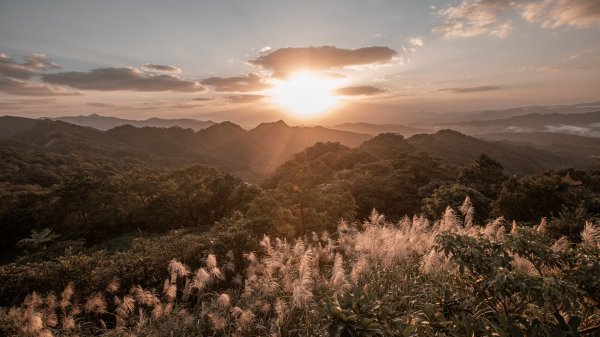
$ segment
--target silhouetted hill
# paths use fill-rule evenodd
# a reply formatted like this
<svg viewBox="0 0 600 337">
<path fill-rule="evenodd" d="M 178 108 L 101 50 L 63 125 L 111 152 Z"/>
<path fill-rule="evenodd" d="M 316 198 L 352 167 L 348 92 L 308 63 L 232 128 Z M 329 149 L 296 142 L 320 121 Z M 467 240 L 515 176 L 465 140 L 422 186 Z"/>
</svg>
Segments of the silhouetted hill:
<svg viewBox="0 0 600 337">
<path fill-rule="evenodd" d="M 31 128 L 40 121 L 37 120 L 26 118 L 10 116 L 2 116 L 0 119 L 0 139 L 5 138 L 11 137 Z"/>
<path fill-rule="evenodd" d="M 600 111 L 595 112 L 568 114 L 562 114 L 554 113 L 544 114 L 534 113 L 505 119 L 487 120 L 475 120 L 464 122 L 440 124 L 443 128 L 450 128 L 457 131 L 469 134 L 503 133 L 512 132 L 551 132 L 580 135 L 585 136 L 600 137 Z"/>
<path fill-rule="evenodd" d="M 201 121 L 193 119 L 174 119 L 152 118 L 144 120 L 138 120 L 124 119 L 108 116 L 103 116 L 95 114 L 84 116 L 68 116 L 49 118 L 51 120 L 58 120 L 77 125 L 92 127 L 96 129 L 105 131 L 123 125 L 131 125 L 137 127 L 154 127 L 167 128 L 174 127 L 189 128 L 195 131 L 197 131 L 208 127 L 216 123 L 209 121 Z"/>
<path fill-rule="evenodd" d="M 373 136 L 383 133 L 395 133 L 400 134 L 406 137 L 413 136 L 411 135 L 427 132 L 427 129 L 417 128 L 413 127 L 399 124 L 384 124 L 358 123 L 346 123 L 337 125 L 331 127 L 332 129 L 355 132 L 360 133 L 369 134 Z"/>
<path fill-rule="evenodd" d="M 600 158 L 600 138 L 588 137 L 566 134 L 547 132 L 536 132 L 534 133 L 501 133 L 477 135 L 475 137 L 488 141 L 500 141 L 513 144 L 532 146 L 546 151 L 570 155 L 574 154 L 591 158 Z"/>
<path fill-rule="evenodd" d="M 15 140 L 24 143 L 29 143 L 43 148 L 47 150 L 64 154 L 73 153 L 83 156 L 94 155 L 117 156 L 137 158 L 149 158 L 148 154 L 135 147 L 111 137 L 103 132 L 93 128 L 80 126 L 60 121 L 39 120 L 28 129 L 24 130 L 12 138 Z"/>
<path fill-rule="evenodd" d="M 452 164 L 463 164 L 475 160 L 483 153 L 487 154 L 502 164 L 510 173 L 526 174 L 564 167 L 570 167 L 589 163 L 588 159 L 577 154 L 557 154 L 528 146 L 509 144 L 497 141 L 489 142 L 451 130 L 442 130 L 434 134 L 422 134 L 411 137 L 405 140 L 418 151 L 426 152 L 443 159 Z"/>
</svg>

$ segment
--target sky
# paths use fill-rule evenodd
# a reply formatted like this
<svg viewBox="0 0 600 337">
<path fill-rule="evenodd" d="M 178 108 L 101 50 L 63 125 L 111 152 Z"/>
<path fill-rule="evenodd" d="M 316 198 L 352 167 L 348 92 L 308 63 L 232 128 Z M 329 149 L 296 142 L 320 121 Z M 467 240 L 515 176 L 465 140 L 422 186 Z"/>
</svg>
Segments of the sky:
<svg viewBox="0 0 600 337">
<path fill-rule="evenodd" d="M 600 0 L 480 0 L 434 1 L 365 0 L 307 1 L 268 0 L 173 1 L 0 0 L 0 114 L 32 117 L 98 114 L 134 119 L 154 117 L 207 119 L 250 124 L 281 119 L 295 123 L 400 122 L 408 113 L 498 109 L 521 106 L 570 104 L 600 101 Z M 298 113 L 303 107 L 311 113 Z"/>
</svg>

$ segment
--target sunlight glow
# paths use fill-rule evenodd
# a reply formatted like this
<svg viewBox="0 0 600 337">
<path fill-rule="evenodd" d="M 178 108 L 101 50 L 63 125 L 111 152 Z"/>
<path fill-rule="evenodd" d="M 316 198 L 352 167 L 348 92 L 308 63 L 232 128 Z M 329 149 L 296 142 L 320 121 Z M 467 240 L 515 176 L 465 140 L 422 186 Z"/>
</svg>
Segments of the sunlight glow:
<svg viewBox="0 0 600 337">
<path fill-rule="evenodd" d="M 270 92 L 275 102 L 284 108 L 295 117 L 303 119 L 313 118 L 321 115 L 328 110 L 336 106 L 338 102 L 338 98 L 333 93 L 339 84 L 334 80 L 322 77 L 310 72 L 301 72 L 291 76 L 289 79 L 276 82 Z"/>
</svg>

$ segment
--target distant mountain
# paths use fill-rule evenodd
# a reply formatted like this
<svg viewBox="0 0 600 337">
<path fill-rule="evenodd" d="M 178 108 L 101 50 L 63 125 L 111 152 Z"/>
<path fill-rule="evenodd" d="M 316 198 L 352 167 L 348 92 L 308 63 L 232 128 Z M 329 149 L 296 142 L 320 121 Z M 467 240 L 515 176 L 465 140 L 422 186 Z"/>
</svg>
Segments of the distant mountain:
<svg viewBox="0 0 600 337">
<path fill-rule="evenodd" d="M 569 105 L 541 106 L 534 106 L 520 107 L 501 110 L 488 110 L 470 114 L 469 119 L 474 120 L 483 120 L 502 119 L 514 117 L 531 114 L 577 114 L 589 112 L 594 112 L 600 110 L 600 101 L 594 102 Z"/>
<path fill-rule="evenodd" d="M 434 134 L 426 134 L 416 135 L 406 139 L 407 143 L 413 146 L 416 151 L 426 152 L 443 159 L 450 163 L 459 165 L 474 161 L 483 153 L 487 154 L 502 164 L 507 171 L 518 174 L 529 174 L 559 168 L 584 165 L 590 163 L 590 158 L 576 153 L 556 153 L 543 150 L 530 146 L 511 144 L 498 141 L 486 141 L 451 130 L 441 130 Z"/>
<path fill-rule="evenodd" d="M 563 134 L 548 132 L 537 132 L 533 133 L 503 133 L 476 135 L 476 137 L 487 141 L 500 141 L 513 144 L 531 146 L 550 152 L 565 154 L 574 154 L 591 158 L 600 158 L 600 138 L 578 136 L 576 135 Z"/>
<path fill-rule="evenodd" d="M 172 119 L 152 118 L 144 120 L 139 120 L 123 119 L 115 117 L 96 115 L 98 114 L 93 114 L 86 116 L 69 116 L 50 118 L 46 118 L 52 120 L 58 120 L 77 125 L 93 127 L 93 128 L 104 131 L 123 125 L 131 125 L 137 127 L 155 127 L 168 128 L 177 126 L 183 128 L 189 128 L 195 131 L 197 131 L 208 127 L 216 123 L 209 121 L 203 121 L 192 119 Z"/>
<path fill-rule="evenodd" d="M 0 146 L 21 147 L 34 147 L 41 150 L 78 156 L 82 158 L 102 158 L 107 160 L 128 158 L 158 165 L 174 166 L 187 165 L 199 163 L 223 169 L 251 180 L 269 173 L 292 155 L 317 142 L 337 142 L 354 147 L 369 139 L 369 135 L 329 129 L 321 127 L 300 127 L 290 126 L 281 121 L 273 123 L 264 123 L 249 131 L 244 130 L 240 126 L 230 122 L 219 123 L 198 131 L 176 127 L 167 128 L 147 127 L 138 128 L 130 125 L 124 125 L 105 131 L 58 121 L 0 117 L 0 142 Z"/>
<path fill-rule="evenodd" d="M 395 133 L 400 134 L 406 137 L 413 136 L 411 135 L 422 133 L 429 131 L 429 130 L 421 128 L 417 128 L 409 126 L 398 124 L 382 124 L 360 123 L 346 123 L 332 126 L 330 128 L 338 130 L 348 131 L 367 134 L 374 136 L 383 133 Z"/>
<path fill-rule="evenodd" d="M 449 128 L 467 134 L 509 133 L 528 132 L 550 132 L 572 134 L 583 136 L 600 137 L 600 111 L 592 112 L 572 114 L 560 114 L 556 113 L 544 114 L 535 113 L 503 119 L 489 120 L 475 120 L 463 122 L 438 124 L 437 127 L 442 128 Z"/>
</svg>

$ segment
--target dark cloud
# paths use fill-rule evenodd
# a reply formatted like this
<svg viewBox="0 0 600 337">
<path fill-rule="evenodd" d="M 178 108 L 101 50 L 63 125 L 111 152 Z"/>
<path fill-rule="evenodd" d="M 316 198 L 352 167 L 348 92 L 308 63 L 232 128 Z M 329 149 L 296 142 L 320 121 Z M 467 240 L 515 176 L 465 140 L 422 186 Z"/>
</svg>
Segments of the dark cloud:
<svg viewBox="0 0 600 337">
<path fill-rule="evenodd" d="M 3 75 L 7 77 L 24 80 L 30 78 L 40 71 L 50 69 L 59 69 L 60 67 L 48 59 L 45 55 L 32 53 L 24 55 L 25 62 L 20 63 L 9 57 L 6 54 L 0 53 L 0 75 Z"/>
<path fill-rule="evenodd" d="M 225 99 L 232 102 L 233 103 L 245 103 L 256 102 L 261 100 L 266 96 L 260 95 L 255 95 L 246 94 L 242 95 L 232 95 L 225 97 Z"/>
<path fill-rule="evenodd" d="M 201 102 L 214 100 L 214 98 L 210 97 L 201 97 L 192 99 L 193 101 L 197 101 Z"/>
<path fill-rule="evenodd" d="M 375 86 L 367 85 L 362 86 L 356 86 L 341 88 L 336 90 L 336 94 L 347 96 L 367 96 L 380 94 L 386 92 L 384 89 Z"/>
<path fill-rule="evenodd" d="M 163 74 L 159 75 L 146 75 L 136 69 L 130 68 L 121 68 L 113 67 L 111 68 L 100 68 L 85 72 L 78 72 L 76 71 L 41 75 L 43 81 L 48 83 L 68 86 L 74 88 L 85 90 L 93 90 L 108 91 L 121 90 L 144 91 L 165 91 L 188 92 L 198 92 L 206 90 L 197 81 L 191 80 L 185 80 L 175 76 Z"/>
<path fill-rule="evenodd" d="M 166 65 L 162 65 L 146 63 L 142 67 L 147 70 L 153 71 L 168 72 L 177 73 L 181 73 L 181 69 L 177 67 Z"/>
<path fill-rule="evenodd" d="M 62 88 L 59 88 L 31 81 L 22 80 L 15 78 L 0 76 L 0 91 L 8 94 L 26 96 L 69 96 L 82 95 L 79 93 L 66 90 Z"/>
<path fill-rule="evenodd" d="M 204 85 L 214 86 L 215 91 L 224 92 L 248 92 L 261 90 L 266 89 L 271 86 L 266 83 L 264 83 L 258 75 L 251 73 L 245 76 L 229 77 L 211 77 L 203 80 L 200 82 Z"/>
<path fill-rule="evenodd" d="M 452 93 L 466 93 L 483 92 L 488 91 L 501 90 L 502 88 L 498 86 L 478 86 L 476 87 L 452 88 L 445 88 L 437 90 L 440 91 Z"/>
<path fill-rule="evenodd" d="M 393 59 L 397 52 L 387 47 L 382 47 L 378 46 L 355 49 L 342 49 L 331 46 L 324 46 L 320 47 L 291 48 L 281 48 L 263 55 L 249 62 L 253 65 L 274 71 L 275 75 L 279 77 L 293 71 L 305 69 L 321 71 L 338 68 L 342 68 L 346 67 L 387 63 Z"/>
</svg>

